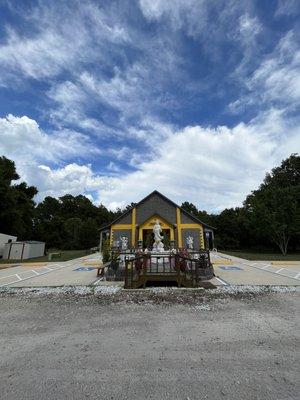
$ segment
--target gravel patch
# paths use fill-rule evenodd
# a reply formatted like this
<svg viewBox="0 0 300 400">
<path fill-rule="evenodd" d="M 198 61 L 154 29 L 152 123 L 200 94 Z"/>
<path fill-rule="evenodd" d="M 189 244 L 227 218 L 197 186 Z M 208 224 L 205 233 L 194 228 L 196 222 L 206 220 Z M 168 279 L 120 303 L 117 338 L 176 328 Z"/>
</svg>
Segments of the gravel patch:
<svg viewBox="0 0 300 400">
<path fill-rule="evenodd" d="M 195 307 L 199 311 L 209 311 L 209 306 L 206 304 L 213 300 L 225 298 L 250 299 L 270 295 L 277 293 L 292 293 L 300 291 L 300 287 L 266 286 L 225 286 L 214 289 L 208 289 L 200 288 L 194 289 L 171 287 L 154 287 L 146 289 L 126 290 L 119 286 L 107 285 L 101 285 L 97 286 L 72 286 L 52 287 L 30 288 L 9 288 L 11 287 L 0 288 L 0 297 L 13 296 L 29 298 L 40 297 L 51 297 L 59 299 L 64 297 L 69 298 L 83 298 L 88 297 L 104 303 L 117 303 L 156 304 L 160 303 L 171 304 L 188 304 Z"/>
</svg>

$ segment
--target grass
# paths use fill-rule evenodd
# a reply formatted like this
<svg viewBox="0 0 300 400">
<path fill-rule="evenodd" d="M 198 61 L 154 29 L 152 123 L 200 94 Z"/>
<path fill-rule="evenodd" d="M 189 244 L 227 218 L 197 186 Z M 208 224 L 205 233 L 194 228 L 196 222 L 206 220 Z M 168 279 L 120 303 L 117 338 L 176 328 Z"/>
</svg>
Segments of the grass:
<svg viewBox="0 0 300 400">
<path fill-rule="evenodd" d="M 279 253 L 264 253 L 248 251 L 244 251 L 240 250 L 236 251 L 232 250 L 233 251 L 227 251 L 220 250 L 220 252 L 226 254 L 231 255 L 237 257 L 255 261 L 255 260 L 260 261 L 300 261 L 300 253 L 294 253 L 288 254 L 285 256 Z"/>
<path fill-rule="evenodd" d="M 87 254 L 85 250 L 54 250 L 52 249 L 47 252 L 50 253 L 61 253 L 61 257 L 54 257 L 50 262 L 66 261 L 85 256 Z M 4 260 L 0 259 L 0 264 L 10 264 L 17 263 L 38 262 L 49 262 L 48 259 L 48 255 L 45 256 L 23 260 Z"/>
</svg>

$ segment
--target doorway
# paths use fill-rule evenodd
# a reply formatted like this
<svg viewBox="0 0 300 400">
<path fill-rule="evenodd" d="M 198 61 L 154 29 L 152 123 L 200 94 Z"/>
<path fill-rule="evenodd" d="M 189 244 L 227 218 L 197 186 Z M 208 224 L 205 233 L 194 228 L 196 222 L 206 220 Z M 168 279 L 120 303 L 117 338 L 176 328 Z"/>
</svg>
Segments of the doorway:
<svg viewBox="0 0 300 400">
<path fill-rule="evenodd" d="M 154 237 L 153 230 L 151 229 L 143 229 L 143 233 L 142 237 L 143 243 L 143 247 L 144 249 L 147 248 L 150 250 L 152 249 L 154 241 Z M 164 247 L 165 249 L 169 249 L 170 247 L 170 229 L 163 229 L 162 234 L 164 238 L 163 241 Z"/>
</svg>

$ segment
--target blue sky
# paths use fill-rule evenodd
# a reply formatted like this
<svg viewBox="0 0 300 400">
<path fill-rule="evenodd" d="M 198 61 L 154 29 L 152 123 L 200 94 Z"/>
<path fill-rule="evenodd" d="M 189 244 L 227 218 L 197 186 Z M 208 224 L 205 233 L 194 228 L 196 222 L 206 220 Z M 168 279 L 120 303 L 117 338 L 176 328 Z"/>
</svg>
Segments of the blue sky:
<svg viewBox="0 0 300 400">
<path fill-rule="evenodd" d="M 300 96 L 300 2 L 296 0 L 261 1 L 239 0 L 192 0 L 50 1 L 0 1 L 0 153 L 14 160 L 22 178 L 39 188 L 38 202 L 48 195 L 57 197 L 66 193 L 87 195 L 95 202 L 113 208 L 137 201 L 156 188 L 176 202 L 191 201 L 202 209 L 217 212 L 226 207 L 241 205 L 246 195 L 260 184 L 266 172 L 292 153 L 300 150 L 299 108 Z"/>
</svg>

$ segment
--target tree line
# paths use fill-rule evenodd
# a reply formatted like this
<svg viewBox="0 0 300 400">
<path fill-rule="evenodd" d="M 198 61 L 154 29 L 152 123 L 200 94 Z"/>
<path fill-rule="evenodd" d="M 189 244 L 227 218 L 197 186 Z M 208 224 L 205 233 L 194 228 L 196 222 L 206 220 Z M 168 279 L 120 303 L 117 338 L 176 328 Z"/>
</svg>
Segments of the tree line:
<svg viewBox="0 0 300 400">
<path fill-rule="evenodd" d="M 258 189 L 249 194 L 241 207 L 225 209 L 219 214 L 212 214 L 199 210 L 193 203 L 183 202 L 182 208 L 194 215 L 204 222 L 216 228 L 215 243 L 217 248 L 225 250 L 252 249 L 259 250 L 273 250 L 277 248 L 285 255 L 289 250 L 295 251 L 299 250 L 300 242 L 300 158 L 297 154 L 293 154 L 267 175 Z M 58 198 L 47 196 L 40 204 L 35 204 L 34 198 L 38 191 L 34 186 L 28 186 L 26 182 L 14 183 L 20 179 L 13 161 L 0 156 L 0 232 L 17 236 L 19 240 L 31 239 L 45 241 L 48 248 L 71 249 L 86 249 L 99 245 L 99 228 L 111 222 L 133 205 L 128 205 L 125 209 L 112 212 L 102 205 L 96 206 L 86 197 L 82 195 L 75 196 L 68 194 Z"/>
<path fill-rule="evenodd" d="M 274 250 L 278 250 L 284 255 L 289 251 L 295 251 L 300 250 L 300 157 L 296 154 L 292 154 L 290 157 L 282 161 L 281 165 L 273 169 L 268 173 L 259 188 L 248 195 L 243 203 L 242 207 L 231 208 L 223 210 L 220 214 L 209 214 L 205 211 L 200 211 L 193 204 L 186 202 L 181 205 L 184 209 L 208 224 L 216 228 L 215 235 L 215 244 L 218 249 L 229 250 L 253 249 L 257 251 Z"/>
</svg>

